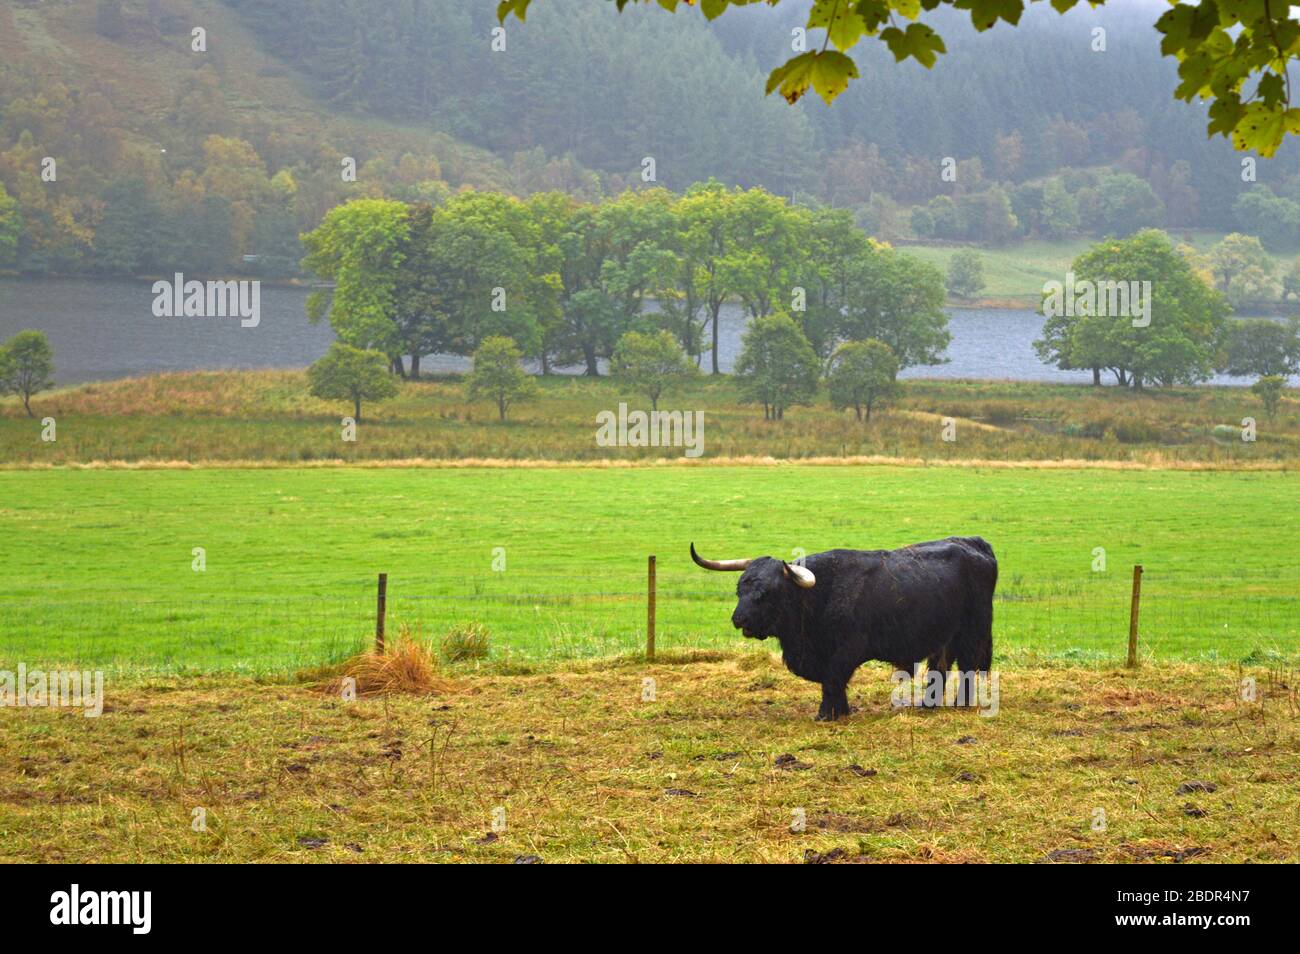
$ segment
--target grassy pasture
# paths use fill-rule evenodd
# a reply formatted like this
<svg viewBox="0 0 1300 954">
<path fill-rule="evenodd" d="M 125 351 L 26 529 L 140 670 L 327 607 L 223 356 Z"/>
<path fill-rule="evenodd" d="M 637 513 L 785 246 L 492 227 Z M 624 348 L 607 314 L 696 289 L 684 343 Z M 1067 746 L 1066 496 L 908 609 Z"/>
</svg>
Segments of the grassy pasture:
<svg viewBox="0 0 1300 954">
<path fill-rule="evenodd" d="M 108 682 L 103 717 L 91 720 L 69 710 L 6 709 L 0 741 L 0 861 L 115 862 L 639 861 L 892 862 L 1296 862 L 1300 750 L 1294 680 L 1257 668 L 1258 701 L 1242 701 L 1238 668 L 1160 663 L 1136 671 L 1028 667 L 1002 673 L 996 717 L 960 710 L 920 711 L 890 707 L 889 684 L 878 667 L 860 673 L 849 692 L 860 712 L 836 724 L 813 723 L 817 689 L 790 676 L 770 654 L 750 650 L 645 666 L 603 660 L 524 675 L 461 675 L 439 695 L 368 697 L 353 702 L 297 685 L 261 685 L 236 676 Z M 641 702 L 642 679 L 656 680 L 655 701 Z M 504 808 L 506 831 L 491 833 L 492 812 Z M 804 810 L 806 831 L 790 831 L 796 808 Z M 204 831 L 194 830 L 195 808 L 206 810 Z"/>
<path fill-rule="evenodd" d="M 986 285 L 979 297 L 1035 307 L 1041 302 L 1043 285 L 1049 281 L 1063 281 L 1074 260 L 1083 254 L 1097 240 L 1077 237 L 1053 241 L 1037 239 L 999 247 L 975 247 L 983 262 Z M 958 246 L 915 244 L 908 243 L 902 250 L 938 267 L 946 273 L 952 255 L 958 250 Z M 1174 230 L 1169 233 L 1175 244 L 1187 244 L 1204 254 L 1222 239 L 1226 233 L 1202 230 L 1187 231 Z M 1270 253 L 1277 274 L 1283 274 L 1295 258 L 1295 252 L 1287 253 Z"/>
<path fill-rule="evenodd" d="M 1045 658 L 1096 662 L 1121 658 L 1126 640 L 1130 565 L 1145 564 L 1142 647 L 1153 658 L 1227 661 L 1295 658 L 1300 633 L 1297 478 L 1289 472 L 1078 470 L 1019 468 L 780 465 L 616 468 L 310 468 L 159 470 L 20 470 L 0 472 L 0 574 L 0 668 L 65 663 L 124 669 L 281 671 L 346 655 L 372 633 L 375 573 L 390 574 L 389 627 L 437 639 L 452 625 L 476 621 L 488 626 L 495 661 L 585 657 L 634 652 L 643 642 L 646 555 L 659 559 L 659 646 L 668 649 L 735 646 L 740 639 L 729 626 L 736 577 L 697 570 L 686 555 L 691 539 L 709 556 L 792 555 L 834 547 L 892 547 L 951 534 L 981 534 L 995 546 L 1001 568 L 994 637 L 999 660 Z M 195 547 L 205 550 L 206 570 L 192 570 Z M 1105 549 L 1106 571 L 1093 572 L 1096 547 Z"/>
</svg>

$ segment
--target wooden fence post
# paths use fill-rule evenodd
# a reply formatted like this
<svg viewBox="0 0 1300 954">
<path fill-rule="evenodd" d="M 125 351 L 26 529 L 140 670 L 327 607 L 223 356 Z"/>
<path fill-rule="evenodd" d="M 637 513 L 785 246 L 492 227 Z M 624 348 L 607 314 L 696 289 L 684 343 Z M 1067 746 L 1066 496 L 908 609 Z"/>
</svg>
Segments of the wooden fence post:
<svg viewBox="0 0 1300 954">
<path fill-rule="evenodd" d="M 1129 640 L 1128 645 L 1127 668 L 1137 668 L 1137 649 L 1141 585 L 1143 568 L 1140 564 L 1133 567 L 1132 589 L 1130 615 Z"/>
<path fill-rule="evenodd" d="M 651 554 L 648 558 L 648 591 L 647 614 L 647 640 L 646 657 L 648 662 L 653 662 L 655 658 L 656 589 L 656 557 Z"/>
<path fill-rule="evenodd" d="M 375 644 L 376 653 L 382 655 L 385 650 L 385 626 L 386 604 L 387 574 L 381 572 L 378 576 L 377 605 Z"/>
</svg>

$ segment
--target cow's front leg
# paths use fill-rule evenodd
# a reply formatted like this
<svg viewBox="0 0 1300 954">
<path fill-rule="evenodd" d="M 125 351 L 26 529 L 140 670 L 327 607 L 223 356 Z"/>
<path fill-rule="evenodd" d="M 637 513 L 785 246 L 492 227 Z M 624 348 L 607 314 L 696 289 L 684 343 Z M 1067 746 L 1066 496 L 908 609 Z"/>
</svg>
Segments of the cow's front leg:
<svg viewBox="0 0 1300 954">
<path fill-rule="evenodd" d="M 849 715 L 851 710 L 848 702 L 845 683 L 835 683 L 827 681 L 822 683 L 822 701 L 815 721 L 833 721 Z"/>
</svg>

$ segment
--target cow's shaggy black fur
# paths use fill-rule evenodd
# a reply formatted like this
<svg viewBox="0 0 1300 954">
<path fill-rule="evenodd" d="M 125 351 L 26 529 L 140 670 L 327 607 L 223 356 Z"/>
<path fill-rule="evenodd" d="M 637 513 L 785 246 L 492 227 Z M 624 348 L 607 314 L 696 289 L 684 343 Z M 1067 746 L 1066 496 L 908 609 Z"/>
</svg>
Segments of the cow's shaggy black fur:
<svg viewBox="0 0 1300 954">
<path fill-rule="evenodd" d="M 739 579 L 733 624 L 751 638 L 775 637 L 780 641 L 784 662 L 793 674 L 823 685 L 818 720 L 835 720 L 850 713 L 846 687 L 857 667 L 870 660 L 882 660 L 910 673 L 916 664 L 926 660 L 929 671 L 939 671 L 940 685 L 954 662 L 961 673 L 987 672 L 991 664 L 993 596 L 997 577 L 997 562 L 989 543 L 978 537 L 952 537 L 891 551 L 832 550 L 808 556 L 802 562 L 816 577 L 815 587 L 799 587 L 782 561 L 767 557 L 754 559 Z"/>
</svg>

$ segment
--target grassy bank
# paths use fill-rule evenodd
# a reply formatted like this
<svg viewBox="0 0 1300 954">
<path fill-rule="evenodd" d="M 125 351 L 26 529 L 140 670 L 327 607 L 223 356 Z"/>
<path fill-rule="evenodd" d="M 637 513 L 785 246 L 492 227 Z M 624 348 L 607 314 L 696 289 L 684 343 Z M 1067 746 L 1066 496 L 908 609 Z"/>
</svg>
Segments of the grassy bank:
<svg viewBox="0 0 1300 954">
<path fill-rule="evenodd" d="M 389 573 L 389 626 L 439 639 L 450 627 L 478 621 L 489 628 L 494 659 L 574 658 L 632 652 L 644 643 L 646 556 L 658 555 L 659 645 L 671 649 L 733 645 L 734 575 L 701 571 L 688 561 L 691 540 L 713 557 L 770 554 L 788 558 L 833 547 L 888 548 L 953 534 L 980 534 L 993 543 L 1001 564 L 994 643 L 1001 657 L 1020 650 L 1075 660 L 1121 659 L 1127 637 L 1130 567 L 1145 564 L 1142 649 L 1154 658 L 1239 660 L 1293 657 L 1299 635 L 1300 554 L 1295 544 L 1297 477 L 1289 473 L 785 465 L 763 467 L 362 469 L 31 470 L 0 472 L 0 576 L 0 667 L 58 663 L 147 669 L 279 671 L 348 654 L 373 632 L 375 574 Z M 195 548 L 202 548 L 204 570 L 195 572 Z M 1093 569 L 1103 548 L 1105 570 Z"/>
<path fill-rule="evenodd" d="M 1136 671 L 1034 668 L 1001 673 L 997 716 L 954 710 L 924 712 L 891 707 L 888 682 L 879 669 L 860 672 L 849 692 L 860 713 L 833 725 L 812 722 L 816 688 L 793 678 L 766 652 L 674 665 L 607 663 L 490 679 L 463 675 L 439 695 L 368 697 L 352 703 L 309 688 L 228 679 L 107 685 L 104 716 L 92 720 L 67 710 L 8 710 L 0 757 L 11 768 L 0 783 L 0 860 L 31 862 L 715 861 L 1297 862 L 1295 795 L 1300 754 L 1294 693 L 1276 671 L 1160 665 Z M 1241 701 L 1244 675 L 1257 679 L 1258 702 Z M 655 702 L 641 702 L 645 677 L 656 680 Z M 494 809 L 504 809 L 505 831 L 491 832 Z M 806 832 L 790 831 L 797 808 L 806 816 Z"/>
<path fill-rule="evenodd" d="M 491 405 L 467 403 L 463 381 L 454 378 L 406 384 L 397 398 L 365 408 L 355 442 L 343 441 L 340 421 L 351 407 L 310 397 L 302 371 L 170 373 L 83 386 L 40 395 L 33 402 L 36 419 L 28 418 L 15 399 L 0 400 L 0 467 L 108 461 L 244 461 L 294 463 L 324 460 L 480 459 L 609 461 L 683 457 L 681 448 L 601 447 L 596 442 L 596 415 L 626 401 L 631 408 L 648 408 L 648 402 L 607 379 L 543 379 L 541 400 L 518 408 L 504 425 Z M 1244 388 L 1204 387 L 1134 394 L 1118 388 L 1008 382 L 906 381 L 900 402 L 864 423 L 831 409 L 823 397 L 816 405 L 791 409 L 783 422 L 764 421 L 760 407 L 740 403 L 733 380 L 703 380 L 664 396 L 662 408 L 704 411 L 704 458 L 877 456 L 934 460 L 1112 460 L 1167 464 L 1202 462 L 1227 467 L 1300 459 L 1300 397 L 1291 391 L 1273 421 L 1265 419 L 1260 402 Z M 1248 444 L 1227 432 L 1250 416 L 1258 421 L 1258 440 Z M 42 417 L 57 421 L 57 441 L 42 441 Z M 944 441 L 942 419 L 956 420 L 955 441 Z"/>
</svg>

